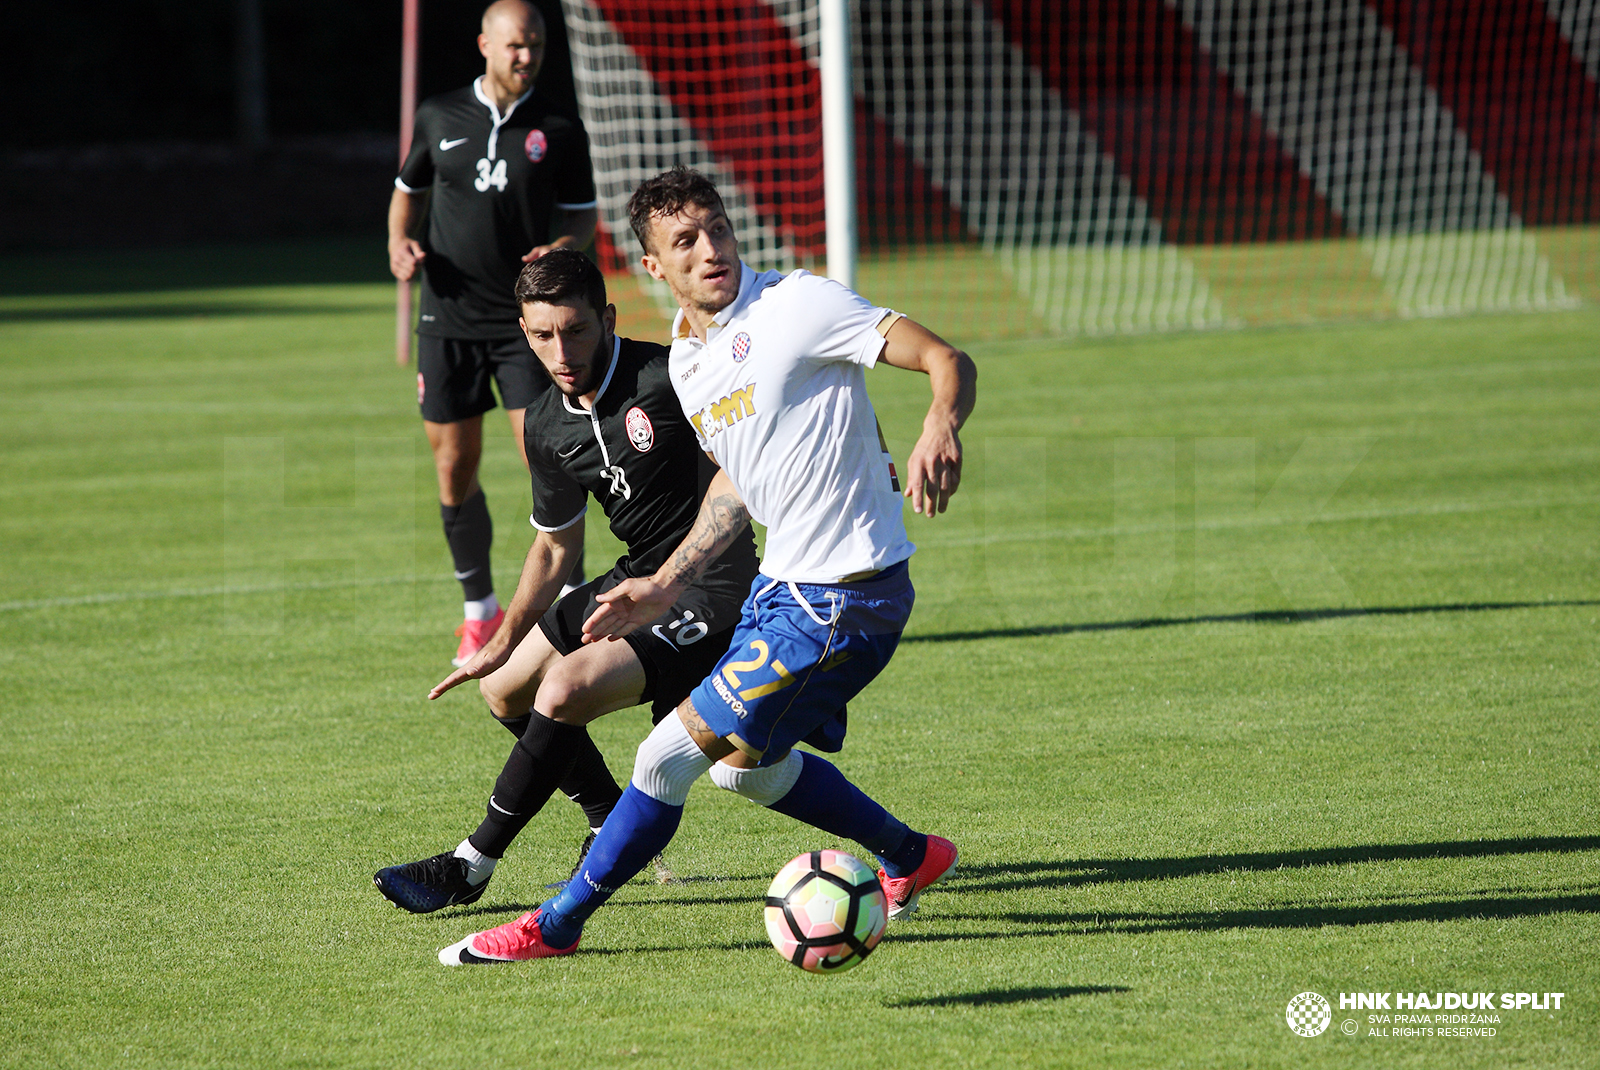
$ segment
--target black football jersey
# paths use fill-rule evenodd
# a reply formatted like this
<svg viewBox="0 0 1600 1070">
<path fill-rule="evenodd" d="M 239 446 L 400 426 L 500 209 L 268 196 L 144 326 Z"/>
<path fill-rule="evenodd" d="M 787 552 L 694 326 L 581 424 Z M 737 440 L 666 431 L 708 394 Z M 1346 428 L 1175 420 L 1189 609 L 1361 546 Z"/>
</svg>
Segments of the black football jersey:
<svg viewBox="0 0 1600 1070">
<path fill-rule="evenodd" d="M 627 545 L 628 554 L 617 562 L 629 576 L 649 576 L 656 572 L 691 529 L 716 466 L 705 456 L 673 390 L 668 369 L 668 348 L 652 343 L 617 338 L 612 362 L 598 391 L 592 413 L 554 388 L 525 409 L 525 442 L 532 479 L 532 523 L 543 530 L 560 530 L 575 522 L 585 511 L 589 492 L 600 502 L 614 534 Z M 753 537 L 748 528 L 694 584 L 736 605 L 743 600 L 759 568 Z"/>
<path fill-rule="evenodd" d="M 418 107 L 411 150 L 402 168 L 396 186 L 409 192 L 431 192 L 425 233 L 420 240 L 426 252 L 418 333 L 448 338 L 485 339 L 517 337 L 518 310 L 512 293 L 525 253 L 549 241 L 554 208 L 577 210 L 596 206 L 596 197 L 586 133 L 579 121 L 548 109 L 536 90 L 517 100 L 503 117 L 475 85 L 427 99 Z"/>
</svg>

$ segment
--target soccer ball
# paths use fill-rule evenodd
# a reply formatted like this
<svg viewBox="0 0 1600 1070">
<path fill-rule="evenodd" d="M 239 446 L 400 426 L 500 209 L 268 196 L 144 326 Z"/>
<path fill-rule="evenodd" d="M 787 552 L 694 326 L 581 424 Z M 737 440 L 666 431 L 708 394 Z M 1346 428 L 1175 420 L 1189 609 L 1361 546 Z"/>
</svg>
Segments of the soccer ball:
<svg viewBox="0 0 1600 1070">
<path fill-rule="evenodd" d="M 863 961 L 881 940 L 887 923 L 887 901 L 874 871 L 853 856 L 836 850 L 819 850 L 798 856 L 781 869 L 769 887 L 764 911 L 769 938 L 781 956 L 798 967 L 814 973 L 837 973 L 851 968 Z"/>
</svg>

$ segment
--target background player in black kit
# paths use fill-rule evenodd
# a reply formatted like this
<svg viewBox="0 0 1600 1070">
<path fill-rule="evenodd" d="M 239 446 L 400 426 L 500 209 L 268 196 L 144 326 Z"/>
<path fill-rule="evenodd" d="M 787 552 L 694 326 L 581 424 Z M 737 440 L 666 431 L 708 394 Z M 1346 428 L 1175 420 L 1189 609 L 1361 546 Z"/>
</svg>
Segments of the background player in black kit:
<svg viewBox="0 0 1600 1070">
<path fill-rule="evenodd" d="M 520 451 L 524 408 L 549 387 L 515 325 L 518 312 L 511 294 L 521 267 L 554 248 L 586 246 L 595 231 L 597 202 L 585 132 L 576 118 L 550 111 L 534 87 L 544 54 L 545 26 L 539 11 L 521 0 L 498 0 L 484 12 L 478 43 L 486 73 L 471 86 L 425 100 L 417 111 L 412 147 L 397 179 L 388 219 L 390 268 L 400 281 L 422 274 L 418 354 L 418 399 L 437 469 L 443 526 L 466 603 L 455 665 L 464 664 L 500 624 L 490 567 L 491 519 L 478 478 L 483 414 L 496 405 L 490 381 L 496 380 Z M 418 238 L 410 235 L 426 207 L 426 228 Z M 572 580 L 583 582 L 581 553 Z"/>
<path fill-rule="evenodd" d="M 615 308 L 606 302 L 604 277 L 583 253 L 560 249 L 525 267 L 515 287 L 527 339 L 555 388 L 527 407 L 525 442 L 533 486 L 531 522 L 539 529 L 503 623 L 475 656 L 432 690 L 430 699 L 474 677 L 495 716 L 519 738 L 494 786 L 484 821 L 455 851 L 377 872 L 374 883 L 396 904 L 417 914 L 475 901 L 511 841 L 557 788 L 578 797 L 593 830 L 598 829 L 621 793 L 585 728 L 590 721 L 613 710 L 651 701 L 655 721 L 670 713 L 715 666 L 726 649 L 759 564 L 749 528 L 666 613 L 620 642 L 583 644 L 582 624 L 598 605 L 595 596 L 627 578 L 653 575 L 693 527 L 716 467 L 702 452 L 672 388 L 665 346 L 615 338 Z M 589 492 L 601 503 L 613 532 L 628 548 L 614 569 L 557 601 L 561 584 L 582 541 Z"/>
</svg>

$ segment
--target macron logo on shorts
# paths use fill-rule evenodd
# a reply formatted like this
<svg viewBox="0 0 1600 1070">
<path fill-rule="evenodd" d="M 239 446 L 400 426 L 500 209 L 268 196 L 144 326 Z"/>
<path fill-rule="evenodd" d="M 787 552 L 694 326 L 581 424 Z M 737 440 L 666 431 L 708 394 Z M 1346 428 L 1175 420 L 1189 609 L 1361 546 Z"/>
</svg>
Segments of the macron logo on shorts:
<svg viewBox="0 0 1600 1070">
<path fill-rule="evenodd" d="M 746 717 L 746 708 L 740 700 L 735 697 L 723 680 L 721 674 L 717 673 L 710 676 L 710 681 L 718 695 L 741 720 Z"/>
</svg>

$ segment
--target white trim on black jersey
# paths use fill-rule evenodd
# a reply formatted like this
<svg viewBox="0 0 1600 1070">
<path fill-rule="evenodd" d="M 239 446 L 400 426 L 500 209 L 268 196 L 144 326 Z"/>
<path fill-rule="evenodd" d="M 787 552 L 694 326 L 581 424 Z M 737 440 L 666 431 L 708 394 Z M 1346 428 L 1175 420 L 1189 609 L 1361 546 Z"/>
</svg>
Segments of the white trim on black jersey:
<svg viewBox="0 0 1600 1070">
<path fill-rule="evenodd" d="M 492 128 L 488 137 L 486 158 L 492 161 L 496 159 L 497 138 L 501 126 L 510 120 L 517 107 L 531 96 L 534 90 L 531 88 L 511 103 L 503 117 L 499 112 L 494 102 L 483 93 L 482 86 L 484 76 L 480 75 L 473 81 L 473 91 L 478 100 L 488 108 L 493 120 Z"/>
<path fill-rule="evenodd" d="M 588 417 L 595 437 L 600 446 L 605 467 L 610 468 L 612 464 L 594 407 L 588 408 L 573 404 L 572 399 L 563 393 L 561 398 L 564 408 L 571 414 Z M 598 406 L 600 399 L 611 382 L 619 363 L 621 337 L 613 334 L 612 357 L 605 376 L 595 395 L 594 406 Z M 530 512 L 529 523 L 538 530 L 546 532 L 558 532 L 572 526 L 587 514 L 587 502 L 583 509 L 572 519 L 556 527 L 547 527 L 539 524 Z"/>
<path fill-rule="evenodd" d="M 587 510 L 587 502 L 577 515 L 560 526 L 550 527 L 540 525 L 531 512 L 529 516 L 529 523 L 539 531 L 549 533 L 556 533 L 567 529 L 576 524 L 586 516 Z"/>
<path fill-rule="evenodd" d="M 596 392 L 592 406 L 586 409 L 581 406 L 574 406 L 571 398 L 563 394 L 562 399 L 563 405 L 569 412 L 588 417 L 595 437 L 600 446 L 605 469 L 612 467 L 612 461 L 605 443 L 598 418 L 595 411 L 607 388 L 610 384 L 617 368 L 620 354 L 620 336 L 614 335 L 612 358 L 605 376 Z"/>
</svg>

